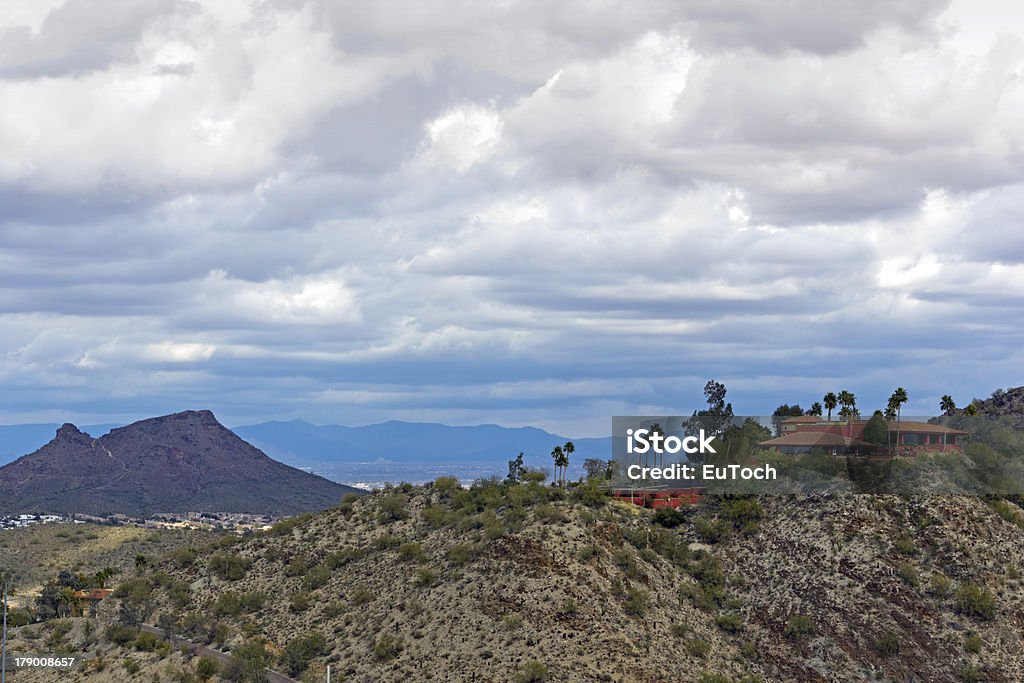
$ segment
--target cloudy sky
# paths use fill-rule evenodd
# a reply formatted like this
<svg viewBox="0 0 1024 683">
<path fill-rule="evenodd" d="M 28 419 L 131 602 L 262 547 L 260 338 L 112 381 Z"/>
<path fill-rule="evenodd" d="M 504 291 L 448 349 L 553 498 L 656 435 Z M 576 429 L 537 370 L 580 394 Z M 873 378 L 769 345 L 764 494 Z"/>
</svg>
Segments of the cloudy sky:
<svg viewBox="0 0 1024 683">
<path fill-rule="evenodd" d="M 212 408 L 228 425 L 274 418 L 357 424 L 391 419 L 540 426 L 577 436 L 607 433 L 612 414 L 675 414 L 699 407 L 706 378 L 724 381 L 738 413 L 762 413 L 785 401 L 807 404 L 828 390 L 851 389 L 864 409 L 881 404 L 897 383 L 910 391 L 906 412 L 934 413 L 941 393 L 962 402 L 1024 380 L 1024 6 L 997 1 L 759 0 L 503 2 L 341 2 L 289 0 L 4 0 L 0 22 L 0 422 L 121 421 L 190 408 Z"/>
</svg>

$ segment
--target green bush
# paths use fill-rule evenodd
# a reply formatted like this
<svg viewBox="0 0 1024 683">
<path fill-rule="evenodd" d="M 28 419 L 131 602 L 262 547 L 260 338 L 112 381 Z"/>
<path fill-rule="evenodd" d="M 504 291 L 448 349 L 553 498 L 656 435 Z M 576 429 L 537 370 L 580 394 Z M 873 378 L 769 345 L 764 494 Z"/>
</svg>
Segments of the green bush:
<svg viewBox="0 0 1024 683">
<path fill-rule="evenodd" d="M 289 641 L 282 652 L 281 661 L 287 672 L 292 676 L 298 676 L 307 668 L 310 660 L 322 654 L 325 650 L 327 642 L 325 636 L 319 633 L 308 633 Z"/>
<path fill-rule="evenodd" d="M 673 528 L 677 527 L 686 521 L 686 514 L 675 508 L 660 508 L 654 514 L 652 522 L 666 528 Z"/>
<path fill-rule="evenodd" d="M 350 603 L 354 606 L 359 606 L 367 604 L 373 601 L 375 597 L 373 592 L 371 591 L 365 586 L 361 584 L 357 584 L 353 588 L 349 597 Z"/>
<path fill-rule="evenodd" d="M 546 666 L 539 662 L 535 661 L 531 661 L 525 663 L 521 666 L 514 679 L 515 683 L 543 683 L 548 680 L 548 670 Z"/>
<path fill-rule="evenodd" d="M 235 581 L 244 578 L 250 566 L 250 561 L 237 555 L 225 553 L 217 553 L 210 557 L 209 567 L 212 572 L 222 580 L 231 581 Z"/>
<path fill-rule="evenodd" d="M 423 587 L 428 587 L 434 584 L 436 580 L 435 572 L 429 567 L 420 567 L 417 572 L 416 585 Z"/>
<path fill-rule="evenodd" d="M 694 523 L 694 527 L 697 534 L 704 542 L 712 544 L 717 543 L 723 539 L 727 535 L 729 527 L 724 521 L 717 519 L 711 519 L 703 516 L 697 518 Z"/>
<path fill-rule="evenodd" d="M 686 642 L 685 647 L 687 653 L 691 656 L 702 659 L 706 657 L 710 651 L 710 646 L 706 641 L 699 639 L 691 639 Z"/>
<path fill-rule="evenodd" d="M 140 631 L 136 637 L 133 646 L 136 650 L 150 652 L 154 651 L 161 643 L 161 639 L 156 635 L 152 633 L 144 631 Z"/>
<path fill-rule="evenodd" d="M 384 634 L 377 640 L 372 649 L 375 656 L 382 661 L 387 661 L 396 657 L 402 650 L 404 646 L 403 639 L 397 636 L 389 634 Z"/>
<path fill-rule="evenodd" d="M 739 529 L 749 528 L 753 524 L 762 519 L 764 513 L 759 501 L 755 496 L 729 496 L 723 501 L 721 509 L 721 516 L 726 520 L 731 523 L 734 528 Z"/>
<path fill-rule="evenodd" d="M 443 476 L 438 478 L 434 481 L 433 488 L 442 498 L 449 498 L 458 491 L 462 490 L 459 480 L 453 476 Z"/>
<path fill-rule="evenodd" d="M 977 654 L 981 652 L 984 643 L 980 637 L 975 633 L 971 633 L 964 639 L 964 647 L 967 652 Z"/>
<path fill-rule="evenodd" d="M 308 571 L 304 577 L 302 583 L 302 588 L 307 591 L 315 590 L 322 587 L 327 584 L 331 577 L 331 571 L 326 565 L 318 565 Z"/>
<path fill-rule="evenodd" d="M 379 503 L 379 517 L 382 522 L 391 522 L 405 519 L 409 514 L 407 509 L 408 501 L 408 496 L 402 493 L 384 494 Z"/>
<path fill-rule="evenodd" d="M 136 639 L 139 634 L 139 630 L 134 628 L 118 624 L 111 624 L 105 631 L 105 636 L 108 641 L 115 644 L 123 646 Z"/>
<path fill-rule="evenodd" d="M 899 566 L 898 571 L 902 579 L 909 585 L 915 587 L 919 585 L 919 572 L 916 566 L 911 563 L 901 563 Z"/>
<path fill-rule="evenodd" d="M 966 683 L 980 683 L 989 679 L 985 671 L 973 665 L 966 665 L 958 671 L 959 678 Z"/>
<path fill-rule="evenodd" d="M 474 544 L 464 543 L 460 543 L 450 547 L 446 554 L 448 560 L 454 565 L 459 566 L 463 566 L 467 564 L 475 558 L 478 552 L 477 548 Z"/>
<path fill-rule="evenodd" d="M 788 619 L 784 630 L 784 634 L 789 637 L 797 638 L 814 634 L 816 630 L 815 624 L 813 618 L 807 615 L 797 614 L 792 616 Z"/>
<path fill-rule="evenodd" d="M 952 592 L 952 581 L 944 575 L 936 573 L 932 576 L 929 583 L 929 590 L 935 597 L 948 597 Z"/>
<path fill-rule="evenodd" d="M 399 546 L 398 550 L 399 558 L 403 561 L 420 563 L 425 562 L 428 558 L 421 545 L 415 542 L 409 542 Z"/>
<path fill-rule="evenodd" d="M 894 655 L 898 653 L 900 649 L 899 639 L 896 634 L 889 632 L 885 632 L 876 638 L 874 644 L 876 649 L 881 655 L 886 657 Z"/>
<path fill-rule="evenodd" d="M 962 584 L 957 591 L 955 599 L 955 607 L 958 612 L 970 616 L 988 620 L 993 619 L 995 615 L 995 600 L 993 595 L 986 589 L 975 584 Z"/>
<path fill-rule="evenodd" d="M 597 545 L 591 544 L 586 544 L 579 552 L 579 559 L 585 562 L 601 555 L 601 550 Z"/>
<path fill-rule="evenodd" d="M 220 671 L 220 664 L 213 657 L 203 656 L 198 659 L 196 666 L 196 673 L 204 678 L 210 678 L 217 675 Z"/>
<path fill-rule="evenodd" d="M 740 615 L 733 613 L 719 615 L 716 619 L 716 623 L 719 628 L 727 633 L 734 634 L 734 635 L 743 631 L 745 627 L 744 620 Z"/>
<path fill-rule="evenodd" d="M 309 609 L 311 602 L 311 596 L 305 592 L 297 592 L 290 595 L 289 610 L 293 613 L 302 613 Z"/>
<path fill-rule="evenodd" d="M 634 587 L 627 589 L 625 605 L 625 610 L 628 614 L 636 616 L 643 614 L 647 608 L 649 600 L 649 595 L 647 591 Z"/>
</svg>

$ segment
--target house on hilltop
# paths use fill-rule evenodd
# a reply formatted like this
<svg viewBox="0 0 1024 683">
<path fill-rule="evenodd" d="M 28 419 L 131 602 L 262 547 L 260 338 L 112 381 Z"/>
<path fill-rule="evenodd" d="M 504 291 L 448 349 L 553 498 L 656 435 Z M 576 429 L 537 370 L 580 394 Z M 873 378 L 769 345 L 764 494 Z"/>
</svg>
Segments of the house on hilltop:
<svg viewBox="0 0 1024 683">
<path fill-rule="evenodd" d="M 817 448 L 823 449 L 836 455 L 910 454 L 922 451 L 937 452 L 960 451 L 963 438 L 967 436 L 967 432 L 931 423 L 905 420 L 888 422 L 889 437 L 887 443 L 881 446 L 864 440 L 864 432 L 868 421 L 863 419 L 835 422 L 812 416 L 789 417 L 780 422 L 781 436 L 758 443 L 759 448 L 772 449 L 791 454 L 806 454 Z"/>
</svg>

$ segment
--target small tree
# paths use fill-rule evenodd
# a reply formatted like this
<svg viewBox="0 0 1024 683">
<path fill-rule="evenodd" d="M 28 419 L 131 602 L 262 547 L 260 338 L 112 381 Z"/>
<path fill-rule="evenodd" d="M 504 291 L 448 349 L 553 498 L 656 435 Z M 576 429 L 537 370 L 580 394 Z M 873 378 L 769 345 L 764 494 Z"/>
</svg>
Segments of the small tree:
<svg viewBox="0 0 1024 683">
<path fill-rule="evenodd" d="M 506 478 L 507 483 L 512 484 L 518 484 L 520 483 L 525 472 L 524 457 L 524 453 L 520 452 L 516 458 L 508 461 L 508 474 Z"/>
<path fill-rule="evenodd" d="M 865 426 L 863 437 L 864 440 L 874 444 L 883 445 L 887 443 L 889 438 L 889 434 L 888 423 L 880 410 L 876 410 Z"/>
</svg>

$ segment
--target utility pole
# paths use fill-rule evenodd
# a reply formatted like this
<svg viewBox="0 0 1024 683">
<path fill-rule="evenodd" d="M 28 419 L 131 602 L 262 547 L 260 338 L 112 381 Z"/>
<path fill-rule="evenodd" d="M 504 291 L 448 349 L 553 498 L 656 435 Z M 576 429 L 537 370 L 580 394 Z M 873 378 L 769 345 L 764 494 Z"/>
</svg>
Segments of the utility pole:
<svg viewBox="0 0 1024 683">
<path fill-rule="evenodd" d="M 327 666 L 327 683 L 331 683 L 331 667 L 329 663 Z"/>
</svg>

